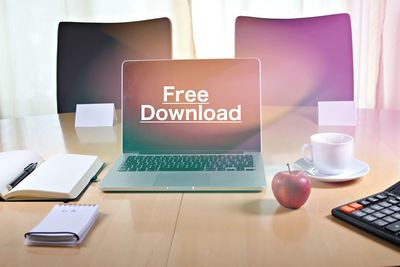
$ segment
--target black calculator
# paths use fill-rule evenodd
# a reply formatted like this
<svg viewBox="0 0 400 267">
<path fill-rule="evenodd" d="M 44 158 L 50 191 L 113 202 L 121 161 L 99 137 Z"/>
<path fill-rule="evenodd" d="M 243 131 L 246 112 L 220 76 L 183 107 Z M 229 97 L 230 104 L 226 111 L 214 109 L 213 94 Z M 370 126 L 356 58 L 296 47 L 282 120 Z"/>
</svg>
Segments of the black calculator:
<svg viewBox="0 0 400 267">
<path fill-rule="evenodd" d="M 362 229 L 370 233 L 386 240 L 400 246 L 400 181 L 384 191 L 332 209 L 332 215 L 344 221 Z"/>
</svg>

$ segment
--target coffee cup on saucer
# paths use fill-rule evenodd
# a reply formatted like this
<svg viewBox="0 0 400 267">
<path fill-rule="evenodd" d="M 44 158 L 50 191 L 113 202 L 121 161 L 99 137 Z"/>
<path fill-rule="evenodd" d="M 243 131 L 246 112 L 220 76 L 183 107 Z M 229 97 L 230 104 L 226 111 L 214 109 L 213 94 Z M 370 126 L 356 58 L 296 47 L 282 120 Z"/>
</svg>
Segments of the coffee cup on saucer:
<svg viewBox="0 0 400 267">
<path fill-rule="evenodd" d="M 353 159 L 353 137 L 342 133 L 318 133 L 311 136 L 309 144 L 304 144 L 301 149 L 301 155 L 306 162 L 315 166 L 319 173 L 327 175 L 336 175 L 342 173 L 346 170 Z M 310 150 L 310 156 L 306 155 L 306 150 Z"/>
</svg>

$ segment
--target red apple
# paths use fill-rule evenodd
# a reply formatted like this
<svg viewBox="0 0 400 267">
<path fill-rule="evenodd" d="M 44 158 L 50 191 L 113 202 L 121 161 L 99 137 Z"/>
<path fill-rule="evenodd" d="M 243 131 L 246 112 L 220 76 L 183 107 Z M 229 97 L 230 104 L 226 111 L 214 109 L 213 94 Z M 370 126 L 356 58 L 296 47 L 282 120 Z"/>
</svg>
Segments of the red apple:
<svg viewBox="0 0 400 267">
<path fill-rule="evenodd" d="M 272 184 L 272 190 L 275 197 L 280 204 L 285 207 L 288 208 L 296 209 L 302 206 L 307 200 L 309 196 L 311 188 L 311 182 L 309 177 L 302 171 L 291 171 L 289 167 L 289 171 L 285 171 L 279 172 L 273 177 Z"/>
</svg>

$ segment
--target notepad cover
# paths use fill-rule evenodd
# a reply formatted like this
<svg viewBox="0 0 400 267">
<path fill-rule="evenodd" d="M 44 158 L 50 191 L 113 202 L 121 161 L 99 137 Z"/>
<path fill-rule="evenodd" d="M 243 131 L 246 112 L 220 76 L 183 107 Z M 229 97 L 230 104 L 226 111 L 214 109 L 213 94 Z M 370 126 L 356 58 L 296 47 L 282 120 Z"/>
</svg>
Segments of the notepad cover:
<svg viewBox="0 0 400 267">
<path fill-rule="evenodd" d="M 28 245 L 55 246 L 74 246 L 80 244 L 98 217 L 99 211 L 98 205 L 92 205 L 88 204 L 78 205 L 60 204 L 54 206 L 47 216 L 35 227 L 32 230 L 25 234 L 25 244 Z"/>
</svg>

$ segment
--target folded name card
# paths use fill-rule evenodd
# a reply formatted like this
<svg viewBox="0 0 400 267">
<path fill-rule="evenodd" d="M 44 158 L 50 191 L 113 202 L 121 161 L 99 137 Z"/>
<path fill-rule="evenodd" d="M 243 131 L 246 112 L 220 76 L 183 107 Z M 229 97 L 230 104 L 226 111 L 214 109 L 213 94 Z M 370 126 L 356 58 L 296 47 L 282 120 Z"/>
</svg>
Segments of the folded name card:
<svg viewBox="0 0 400 267">
<path fill-rule="evenodd" d="M 355 126 L 357 123 L 357 112 L 356 105 L 354 101 L 318 101 L 318 124 L 326 126 Z"/>
<path fill-rule="evenodd" d="M 75 127 L 106 127 L 113 126 L 115 118 L 115 107 L 113 103 L 107 103 L 105 104 L 77 104 L 76 108 Z"/>
</svg>

